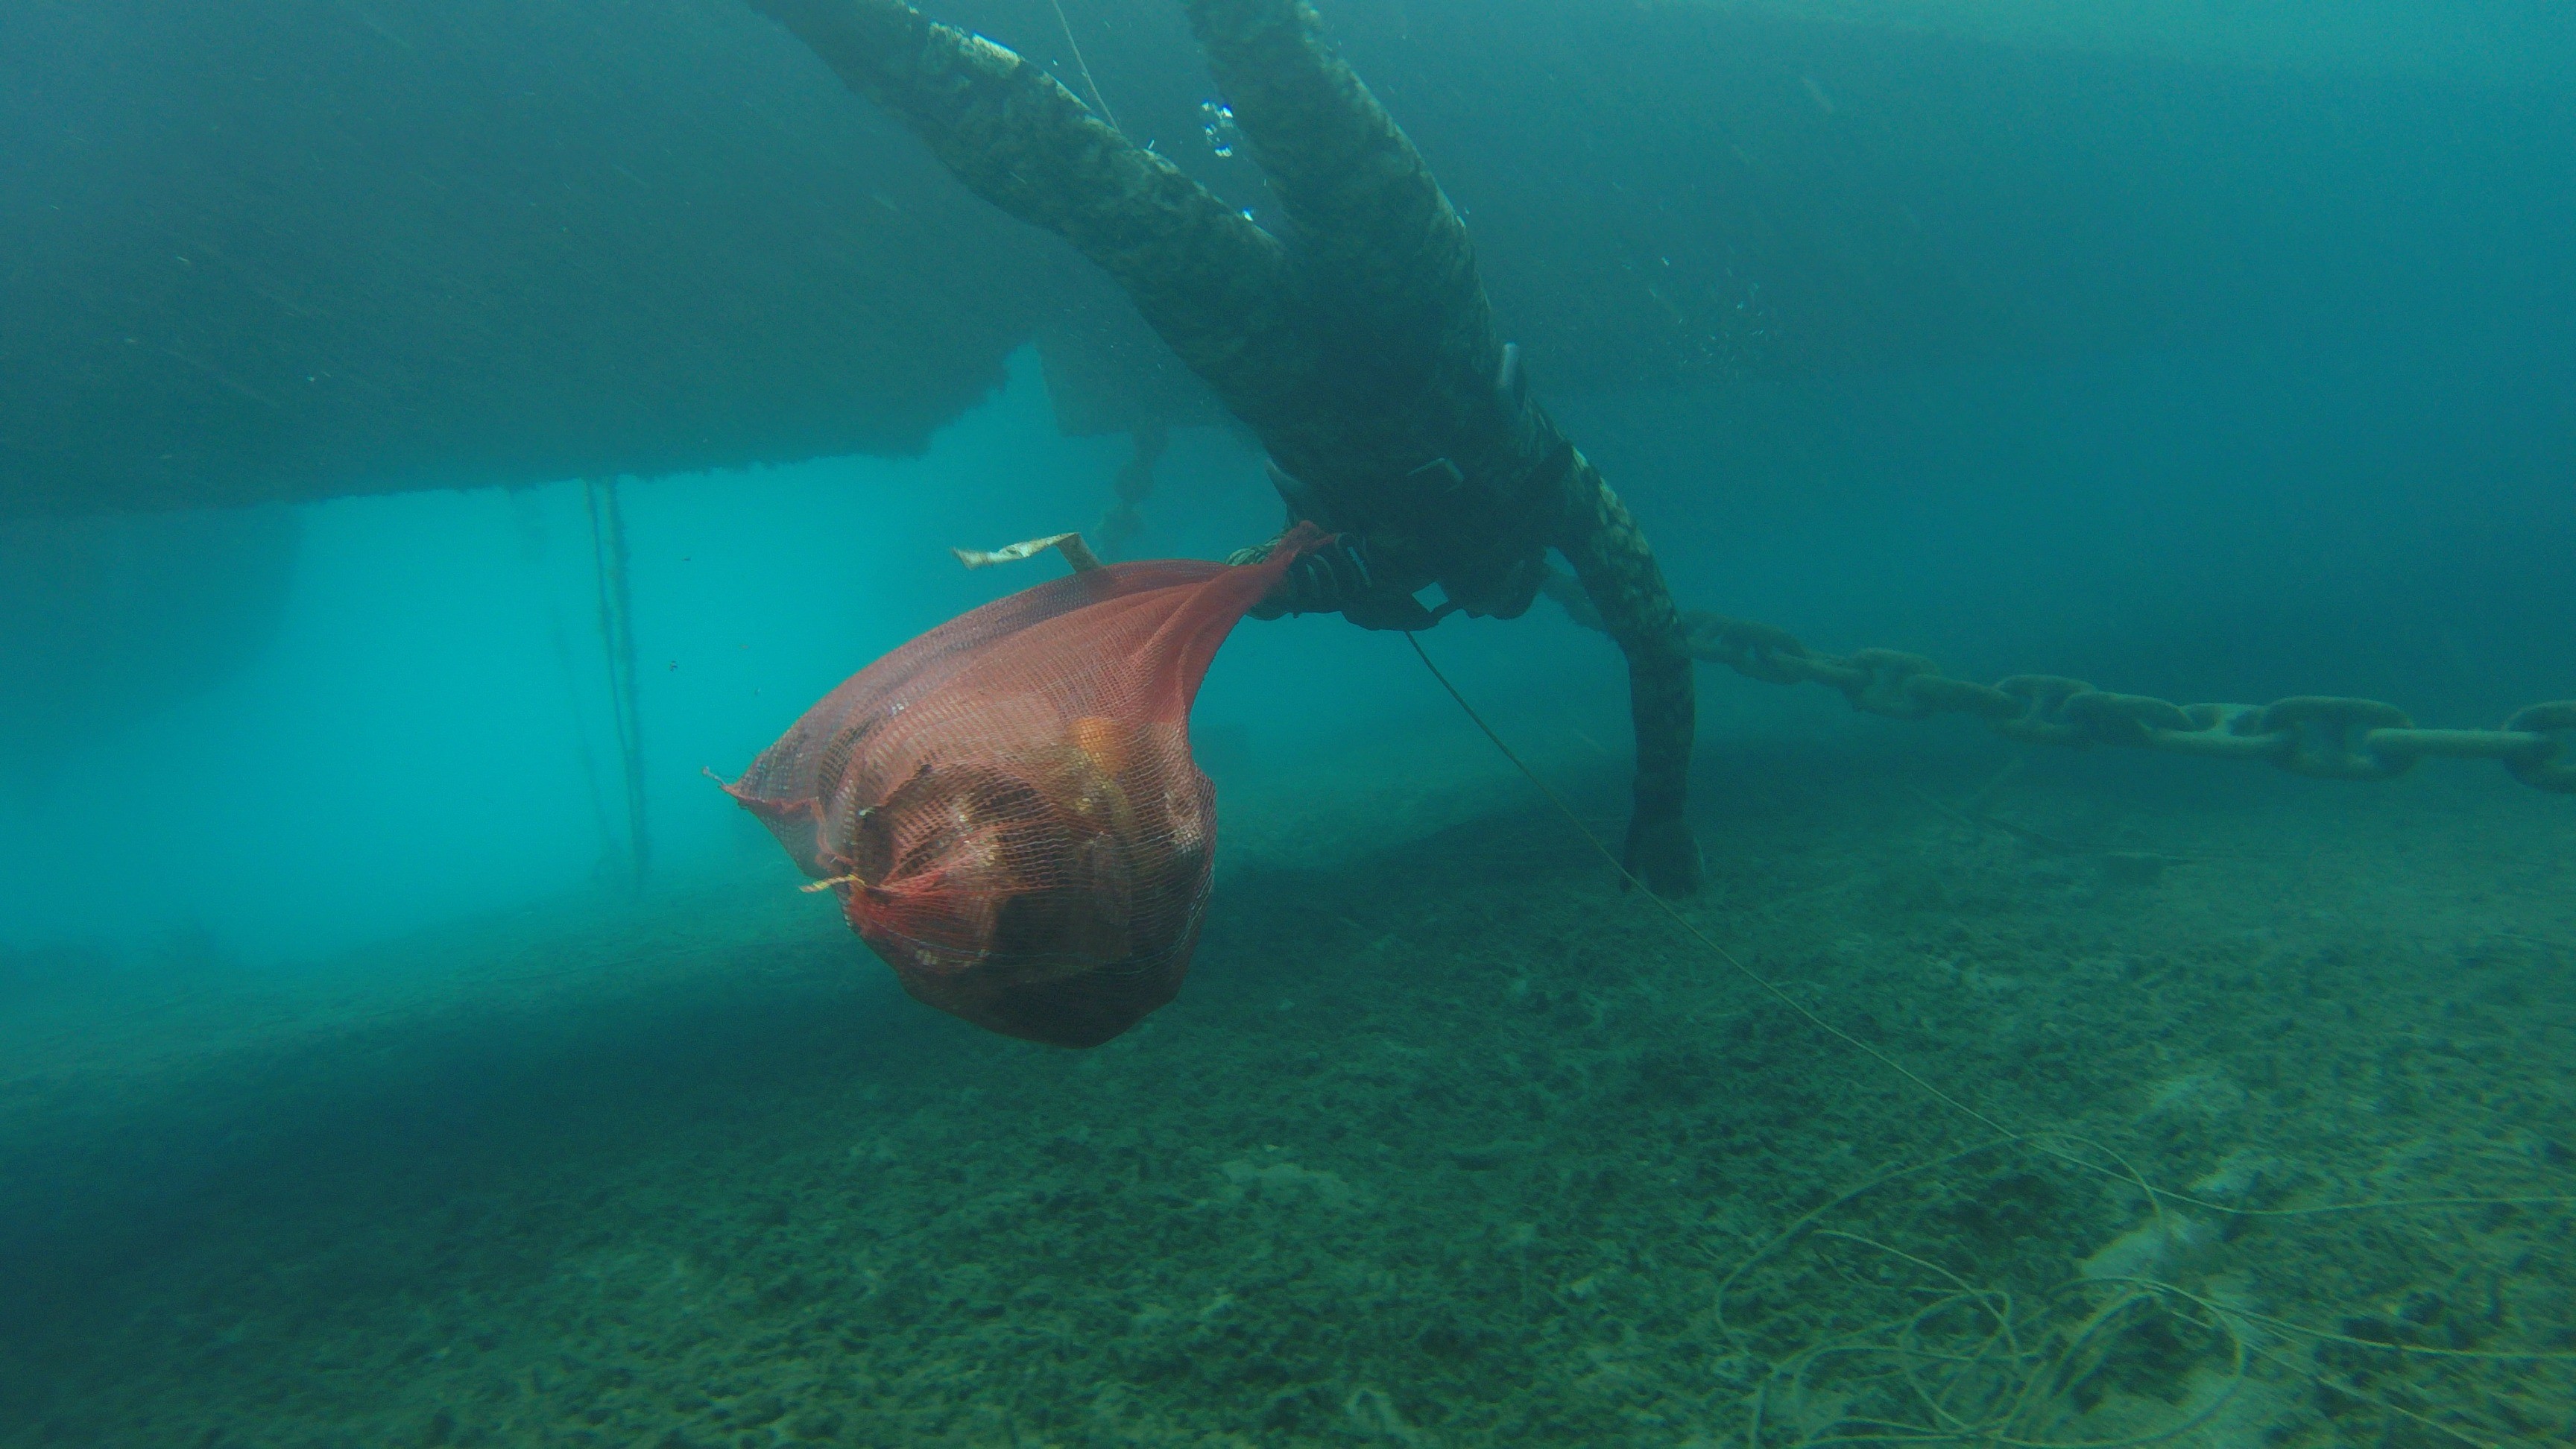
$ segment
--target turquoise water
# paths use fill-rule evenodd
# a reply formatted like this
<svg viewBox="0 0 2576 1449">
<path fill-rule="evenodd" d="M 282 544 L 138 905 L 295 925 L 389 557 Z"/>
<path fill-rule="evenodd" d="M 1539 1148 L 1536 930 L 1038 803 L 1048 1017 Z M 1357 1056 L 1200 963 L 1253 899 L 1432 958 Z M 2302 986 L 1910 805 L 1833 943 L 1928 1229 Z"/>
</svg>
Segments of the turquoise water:
<svg viewBox="0 0 2576 1449">
<path fill-rule="evenodd" d="M 1130 440 L 1084 406 L 1135 406 L 1134 339 L 1069 257 L 1013 239 L 753 17 L 715 6 L 620 17 L 582 5 L 447 11 L 395 6 L 9 18 L 13 333 L 0 417 L 0 1445 L 1500 1445 L 2545 1445 L 2575 1438 L 2576 806 L 2484 762 L 2433 760 L 2390 782 L 2306 780 L 2250 763 L 2015 745 L 1957 717 L 1903 722 L 1703 665 L 1693 803 L 1709 884 L 1668 910 L 1627 891 L 1584 838 L 1623 828 L 1630 754 L 1622 662 L 1558 611 L 1443 623 L 1424 647 L 1567 809 L 1501 757 L 1398 639 L 1321 617 L 1244 625 L 1216 661 L 1192 727 L 1221 803 L 1216 892 L 1183 996 L 1111 1046 L 1074 1054 L 988 1036 L 913 1003 L 703 770 L 730 778 L 832 684 L 929 626 L 1063 568 L 1053 557 L 969 574 L 948 552 L 1100 524 Z M 2565 24 L 2532 6 L 2461 7 L 2416 38 L 2283 3 L 2212 25 L 2160 9 L 1489 8 L 1350 0 L 1326 14 L 1452 190 L 1549 405 L 1634 508 L 1682 604 L 1780 624 L 1819 649 L 1919 651 L 1963 679 L 2051 673 L 2186 702 L 2362 695 L 2459 728 L 2576 693 L 2576 331 Z M 1065 21 L 1127 123 L 1258 214 L 1250 163 L 1200 140 L 1204 86 L 1173 15 L 1065 1 Z M 1126 557 L 1220 557 L 1278 527 L 1259 452 L 1192 401 L 1162 396 L 1176 422 Z M 635 729 L 621 741 L 617 656 L 585 473 L 617 479 Z M 1061 66 L 1049 7 L 943 11 Z"/>
</svg>

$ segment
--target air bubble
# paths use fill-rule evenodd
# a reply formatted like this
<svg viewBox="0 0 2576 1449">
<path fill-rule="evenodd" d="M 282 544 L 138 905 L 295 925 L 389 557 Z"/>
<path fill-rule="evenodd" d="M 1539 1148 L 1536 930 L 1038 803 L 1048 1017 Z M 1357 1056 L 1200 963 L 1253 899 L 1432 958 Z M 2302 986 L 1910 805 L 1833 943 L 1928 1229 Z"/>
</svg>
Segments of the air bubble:
<svg viewBox="0 0 2576 1449">
<path fill-rule="evenodd" d="M 1211 99 L 1202 102 L 1200 109 L 1203 117 L 1203 134 L 1210 149 L 1218 158 L 1229 158 L 1233 156 L 1241 139 L 1231 108 L 1221 101 Z"/>
</svg>

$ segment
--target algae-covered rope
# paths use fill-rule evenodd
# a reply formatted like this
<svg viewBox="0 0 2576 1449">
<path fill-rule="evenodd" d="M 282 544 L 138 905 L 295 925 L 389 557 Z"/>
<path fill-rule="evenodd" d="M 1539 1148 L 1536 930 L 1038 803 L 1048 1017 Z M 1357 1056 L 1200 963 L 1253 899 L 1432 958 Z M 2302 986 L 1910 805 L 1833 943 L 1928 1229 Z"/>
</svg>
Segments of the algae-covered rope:
<svg viewBox="0 0 2576 1449">
<path fill-rule="evenodd" d="M 1424 159 L 1331 44 L 1306 0 L 1182 0 L 1192 26 L 1297 242 L 1293 248 L 1118 131 L 1051 76 L 1001 45 L 929 19 L 900 0 L 750 0 L 799 36 L 852 87 L 904 122 L 966 186 L 1012 215 L 1062 236 L 1120 283 L 1158 336 L 1258 435 L 1285 480 L 1295 518 L 1364 537 L 1389 602 L 1435 584 L 1464 612 L 1512 618 L 1531 603 L 1551 545 L 1575 562 L 1593 610 L 1628 656 L 1638 767 L 1625 863 L 1655 890 L 1679 894 L 1696 888 L 1700 856 L 1684 822 L 1694 683 L 1684 631 L 1641 528 L 1530 394 L 1517 351 L 1501 342 L 1467 231 Z"/>
</svg>

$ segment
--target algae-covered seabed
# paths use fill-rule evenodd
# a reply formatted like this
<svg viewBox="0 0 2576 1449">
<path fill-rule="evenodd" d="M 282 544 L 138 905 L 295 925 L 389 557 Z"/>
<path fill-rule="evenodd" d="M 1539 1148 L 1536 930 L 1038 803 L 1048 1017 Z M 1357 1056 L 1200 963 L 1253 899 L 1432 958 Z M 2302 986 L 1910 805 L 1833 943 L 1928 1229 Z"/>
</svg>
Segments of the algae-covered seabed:
<svg viewBox="0 0 2576 1449">
<path fill-rule="evenodd" d="M 1808 1441 L 2126 1442 L 2177 1426 L 2192 1444 L 2563 1444 L 2576 1428 L 2576 1213 L 2538 1198 L 2576 1193 L 2576 829 L 2570 803 L 2464 767 L 2363 787 L 2137 756 L 2038 757 L 1996 782 L 2002 747 L 1905 754 L 1825 746 L 1722 749 L 1700 785 L 1711 885 L 1684 912 L 1817 1014 L 2011 1127 L 2071 1135 L 1941 1159 L 1993 1136 L 1749 984 L 1632 895 L 1491 760 L 1402 761 L 1228 793 L 1222 881 L 1188 990 L 1140 1031 L 1085 1055 L 994 1039 L 908 1003 L 781 862 L 746 857 L 742 877 L 618 908 L 568 906 L 441 932 L 250 992 L 215 979 L 183 1000 L 14 1004 L 0 1120 L 15 1285 L 0 1346 L 0 1443 L 84 1445 L 1666 1445 Z M 2223 1214 L 2419 1198 L 2524 1199 L 2272 1216 Z M 1577 797 L 1614 818 L 1617 776 L 1597 758 Z M 2153 1214 L 2129 1174 L 2198 1197 Z"/>
</svg>

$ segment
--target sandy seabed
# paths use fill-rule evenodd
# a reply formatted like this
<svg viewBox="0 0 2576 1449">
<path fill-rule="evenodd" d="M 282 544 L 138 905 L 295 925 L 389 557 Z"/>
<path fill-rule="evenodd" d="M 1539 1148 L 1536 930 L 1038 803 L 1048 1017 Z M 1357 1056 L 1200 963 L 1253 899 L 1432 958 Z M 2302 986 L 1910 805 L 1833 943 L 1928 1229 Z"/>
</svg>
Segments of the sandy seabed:
<svg viewBox="0 0 2576 1449">
<path fill-rule="evenodd" d="M 0 1209 L 9 1282 L 0 1314 L 0 1446 L 322 1446 L 1229 1445 L 2540 1445 L 2576 1437 L 2576 804 L 2464 767 L 2363 787 L 2141 757 L 2016 757 L 2000 745 L 1928 757 L 1824 745 L 1716 752 L 1699 788 L 1710 883 L 1681 913 L 1783 993 L 1769 995 L 1614 880 L 1565 822 L 1487 760 L 1228 792 L 1222 883 L 1183 999 L 1109 1047 L 1076 1054 L 990 1037 L 911 1004 L 780 860 L 630 903 L 572 903 L 447 929 L 292 975 L 29 988 L 0 1008 Z M 1568 764 L 1587 814 L 1615 817 L 1615 772 Z"/>
</svg>

